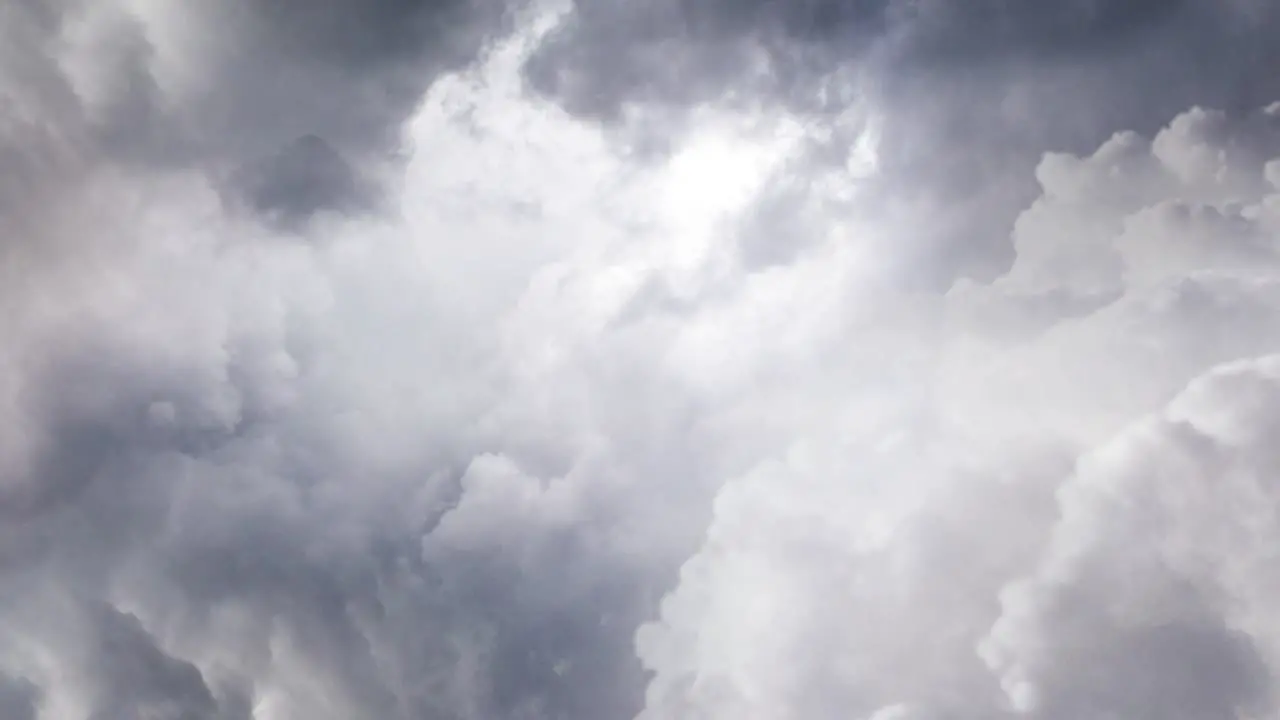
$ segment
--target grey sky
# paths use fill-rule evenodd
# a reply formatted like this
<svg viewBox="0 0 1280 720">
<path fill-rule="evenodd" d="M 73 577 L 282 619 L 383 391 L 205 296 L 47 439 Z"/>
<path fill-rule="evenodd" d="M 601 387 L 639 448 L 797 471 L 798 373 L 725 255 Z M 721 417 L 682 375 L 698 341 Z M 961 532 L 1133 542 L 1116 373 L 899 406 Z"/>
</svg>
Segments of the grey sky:
<svg viewBox="0 0 1280 720">
<path fill-rule="evenodd" d="M 1280 312 L 1280 105 L 1280 6 L 1269 0 L 576 1 L 556 20 L 542 3 L 491 0 L 0 1 L 0 532 L 0 715 L 5 720 L 884 720 L 1096 717 L 1224 720 L 1273 712 L 1280 647 L 1270 549 L 1280 534 L 1269 500 L 1278 461 L 1264 432 L 1276 417 Z"/>
</svg>

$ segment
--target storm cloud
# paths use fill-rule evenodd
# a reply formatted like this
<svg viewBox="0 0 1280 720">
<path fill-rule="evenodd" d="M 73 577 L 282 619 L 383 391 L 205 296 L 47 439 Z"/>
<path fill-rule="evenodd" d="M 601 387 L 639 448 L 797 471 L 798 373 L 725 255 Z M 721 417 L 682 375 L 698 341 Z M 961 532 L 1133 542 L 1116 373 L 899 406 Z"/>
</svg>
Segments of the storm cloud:
<svg viewBox="0 0 1280 720">
<path fill-rule="evenodd" d="M 566 23 L 535 53 L 525 72 L 531 84 L 584 116 L 604 119 L 643 138 L 677 129 L 687 108 L 708 102 L 780 103 L 831 129 L 831 147 L 817 149 L 814 157 L 843 163 L 842 149 L 873 122 L 878 134 L 880 188 L 884 204 L 946 209 L 935 226 L 916 232 L 910 272 L 945 289 L 956 270 L 989 278 L 1011 259 L 1001 239 L 1020 210 L 1033 199 L 1031 172 L 1043 151 L 1088 152 L 1121 128 L 1149 134 L 1193 104 L 1245 113 L 1280 97 L 1280 58 L 1271 39 L 1280 20 L 1275 3 L 1184 0 L 1065 0 L 1043 3 L 1005 1 L 825 0 L 786 3 L 580 0 Z"/>
<path fill-rule="evenodd" d="M 370 183 L 399 153 L 399 129 L 437 74 L 473 62 L 488 40 L 504 31 L 506 7 L 481 0 L 394 0 L 374 2 L 260 2 L 256 0 L 180 5 L 164 2 L 90 3 L 56 0 L 13 0 L 4 7 L 7 53 L 14 56 L 4 70 L 13 77 L 6 90 L 27 116 L 39 106 L 42 122 L 90 159 L 156 170 L 196 167 L 226 179 L 228 196 L 255 208 L 299 217 L 334 204 L 338 210 L 370 204 L 351 184 L 362 175 Z M 312 145 L 323 148 L 325 166 L 304 177 L 296 168 Z"/>
<path fill-rule="evenodd" d="M 1273 46 L 1280 10 L 1273 2 L 615 2 L 234 2 L 0 0 L 0 553 L 0 715 L 6 720 L 560 720 L 1240 718 L 1274 714 L 1280 657 L 1272 551 L 1280 526 L 1271 497 L 1280 380 L 1280 57 Z"/>
</svg>

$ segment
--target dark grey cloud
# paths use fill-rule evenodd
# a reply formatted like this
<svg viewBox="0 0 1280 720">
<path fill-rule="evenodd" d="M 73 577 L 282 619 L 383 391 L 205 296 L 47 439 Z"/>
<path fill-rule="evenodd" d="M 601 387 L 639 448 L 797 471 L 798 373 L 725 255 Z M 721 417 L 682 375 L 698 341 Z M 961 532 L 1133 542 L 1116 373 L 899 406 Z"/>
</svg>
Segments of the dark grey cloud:
<svg viewBox="0 0 1280 720">
<path fill-rule="evenodd" d="M 308 134 L 289 144 L 276 154 L 245 167 L 233 183 L 243 194 L 243 198 L 252 209 L 286 226 L 294 226 L 322 211 L 356 212 L 374 209 L 377 205 L 378 195 L 370 180 L 360 177 L 348 161 L 329 144 L 316 135 Z"/>
<path fill-rule="evenodd" d="M 812 2 L 639 3 L 579 0 L 566 22 L 539 49 L 525 69 L 529 85 L 582 115 L 617 123 L 640 135 L 668 133 L 686 109 L 706 102 L 781 103 L 823 119 L 856 105 L 880 115 L 880 187 L 898 203 L 913 197 L 918 212 L 937 215 L 936 226 L 922 228 L 913 247 L 902 248 L 914 276 L 929 267 L 944 288 L 958 268 L 988 277 L 1010 260 L 1005 239 L 1013 219 L 1033 197 L 1025 180 L 1044 151 L 1087 152 L 1120 128 L 1151 134 L 1182 109 L 1198 104 L 1238 112 L 1253 111 L 1280 96 L 1280 54 L 1272 40 L 1280 19 L 1275 3 L 1198 0 L 1064 0 L 1037 4 L 996 0 L 816 0 Z M 837 161 L 854 136 L 846 134 L 832 140 Z"/>
<path fill-rule="evenodd" d="M 944 91 L 948 86 L 987 91 L 970 101 L 999 104 L 1001 93 L 1023 92 L 1026 83 L 1073 82 L 1070 98 L 1086 121 L 1100 122 L 1098 100 L 1132 96 L 1123 111 L 1146 111 L 1138 131 L 1149 132 L 1177 111 L 1197 102 L 1238 110 L 1269 102 L 1275 88 L 1269 64 L 1275 53 L 1267 39 L 1277 11 L 1267 2 L 1210 3 L 1197 0 L 1068 0 L 1031 4 L 1001 0 L 958 2 L 950 0 L 815 0 L 808 2 L 691 3 L 674 0 L 646 4 L 579 0 L 565 23 L 535 53 L 526 71 L 532 86 L 591 116 L 614 117 L 627 103 L 684 105 L 719 99 L 732 92 L 765 93 L 809 110 L 840 110 L 850 100 L 869 93 L 874 101 L 918 101 L 920 90 Z M 870 74 L 872 82 L 831 94 L 823 83 L 844 69 Z M 1093 136 L 1076 138 L 1081 150 L 1104 139 L 1122 118 L 1106 117 L 1105 127 L 1092 128 Z M 1132 72 L 1147 78 L 1148 85 L 1126 87 L 1119 79 Z M 953 105 L 964 95 L 945 94 L 937 105 Z M 1053 121 L 1047 112 L 1018 130 L 1037 131 L 1033 121 Z M 749 61 L 753 53 L 765 63 Z"/>
<path fill-rule="evenodd" d="M 19 678 L 15 679 L 0 675 L 0 712 L 6 717 L 15 720 L 37 720 L 40 695 L 39 689 L 35 685 L 24 679 Z"/>
<path fill-rule="evenodd" d="M 200 167 L 229 183 L 227 191 L 253 208 L 288 217 L 308 214 L 320 206 L 339 211 L 375 209 L 368 177 L 400 157 L 400 126 L 436 76 L 474 60 L 489 41 L 508 28 L 505 3 L 482 0 L 383 0 L 373 3 L 334 0 L 318 3 L 241 1 L 182 9 L 180 18 L 163 2 L 135 11 L 112 5 L 92 6 L 23 0 L 6 6 L 7 32 L 15 37 L 10 69 L 19 71 L 35 94 L 57 104 L 55 128 L 68 132 L 89 156 L 164 168 Z M 353 166 L 349 170 L 317 169 L 328 180 L 299 181 L 296 170 L 275 166 L 312 162 L 335 164 L 332 159 L 300 159 L 316 138 Z M 69 66 L 58 62 L 69 37 L 80 56 Z"/>
<path fill-rule="evenodd" d="M 210 95 L 198 99 L 198 109 L 212 120 L 206 132 L 211 142 L 267 148 L 307 133 L 294 130 L 304 128 L 330 142 L 357 149 L 393 150 L 399 125 L 437 74 L 471 62 L 487 42 L 505 31 L 503 6 L 483 0 L 381 0 L 370 4 L 332 0 L 320 3 L 296 2 L 264 2 L 249 0 L 221 6 L 209 14 L 223 24 L 213 30 L 226 34 L 218 40 L 225 55 L 217 56 L 209 69 L 214 75 Z"/>
<path fill-rule="evenodd" d="M 1209 619 L 1207 628 L 1193 623 L 1137 628 L 1112 628 L 1109 633 L 1110 646 L 1078 658 L 1045 694 L 1042 717 L 1054 719 L 1114 715 L 1142 720 L 1179 716 L 1232 719 L 1249 712 L 1265 712 L 1271 708 L 1266 666 L 1248 636 L 1226 629 Z M 1102 667 L 1133 669 L 1125 674 L 1098 672 Z"/>
<path fill-rule="evenodd" d="M 886 74 L 885 84 L 921 74 L 960 78 L 1012 61 L 1033 63 L 1057 57 L 1082 59 L 1124 51 L 1158 33 L 1191 3 L 1180 0 L 1126 0 L 1110 3 L 1082 0 L 1029 4 L 1003 0 L 906 2 L 894 0 L 815 0 L 791 3 L 759 2 L 685 2 L 678 0 L 641 4 L 603 0 L 578 0 L 567 23 L 542 46 L 529 64 L 528 77 L 537 89 L 563 99 L 571 109 L 603 117 L 615 117 L 625 103 L 667 103 L 681 105 L 717 99 L 732 91 L 767 92 L 810 109 L 839 109 L 840 97 L 819 98 L 821 80 L 842 68 L 868 66 Z M 753 54 L 766 63 L 752 62 Z"/>
<path fill-rule="evenodd" d="M 155 645 L 153 638 L 141 627 L 136 618 L 108 607 L 98 606 L 90 609 L 89 614 L 96 636 L 93 640 L 93 652 L 98 656 L 90 663 L 103 671 L 98 690 L 101 696 L 90 720 L 122 720 L 139 717 L 163 717 L 175 720 L 215 720 L 221 718 L 217 702 L 198 669 L 189 663 L 168 655 Z"/>
<path fill-rule="evenodd" d="M 473 61 L 488 42 L 507 30 L 506 5 L 494 0 L 381 0 L 371 3 L 328 0 L 322 3 L 244 1 L 210 7 L 209 17 L 218 35 L 217 55 L 208 61 L 210 91 L 193 98 L 183 122 L 194 152 L 270 164 L 310 143 L 305 138 L 316 137 L 354 160 L 358 170 L 368 170 L 367 164 L 394 160 L 400 153 L 399 128 L 435 77 Z M 316 193 L 339 193 L 330 182 L 324 190 L 299 187 L 296 180 L 288 179 L 247 187 L 251 204 L 293 214 L 321 199 Z M 354 188 L 338 197 L 337 209 L 368 203 L 367 192 Z"/>
</svg>

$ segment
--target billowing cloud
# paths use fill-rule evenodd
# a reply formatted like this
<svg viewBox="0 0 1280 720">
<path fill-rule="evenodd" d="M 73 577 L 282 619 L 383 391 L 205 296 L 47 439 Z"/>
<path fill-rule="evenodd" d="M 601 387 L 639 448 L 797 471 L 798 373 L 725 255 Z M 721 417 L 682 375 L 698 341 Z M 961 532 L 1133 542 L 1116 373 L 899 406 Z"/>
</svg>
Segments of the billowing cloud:
<svg viewBox="0 0 1280 720">
<path fill-rule="evenodd" d="M 483 2 L 41 3 L 0 4 L 0 279 L 0 715 L 25 720 L 675 719 L 906 718 L 1236 718 L 1272 713 L 1277 659 L 1267 547 L 1274 540 L 1267 491 L 1280 333 L 1280 109 L 1268 107 L 1268 3 L 878 3 L 507 6 Z M 1172 54 L 1193 40 L 1211 62 L 1192 70 Z"/>
<path fill-rule="evenodd" d="M 723 486 L 704 547 L 684 566 L 679 588 L 664 601 L 660 621 L 641 630 L 637 648 L 655 673 L 644 717 L 986 717 L 1022 713 L 1037 717 L 1237 717 L 1270 709 L 1272 662 L 1259 644 L 1266 623 L 1247 627 L 1227 610 L 1243 598 L 1222 574 L 1236 562 L 1235 546 L 1206 557 L 1208 538 L 1269 537 L 1261 486 L 1227 487 L 1232 472 L 1198 456 L 1210 451 L 1244 464 L 1240 483 L 1264 482 L 1266 461 L 1233 444 L 1213 451 L 1189 432 L 1200 423 L 1226 423 L 1265 444 L 1266 420 L 1232 413 L 1269 413 L 1268 386 L 1252 379 L 1252 359 L 1274 351 L 1277 334 L 1274 161 L 1279 126 L 1274 109 L 1236 120 L 1215 111 L 1190 110 L 1152 139 L 1122 132 L 1089 157 L 1048 155 L 1037 170 L 1044 195 L 1019 218 L 1013 243 L 1019 255 L 1010 270 L 991 284 L 962 283 L 935 303 L 941 325 L 896 325 L 873 345 L 847 351 L 845 366 L 902 365 L 905 338 L 942 332 L 913 392 L 876 385 L 863 391 L 903 408 L 873 423 L 872 403 L 845 404 L 776 457 Z M 1170 542 L 1195 555 L 1181 561 L 1162 554 Z M 1145 416 L 1162 411 L 1171 418 L 1157 430 Z"/>
<path fill-rule="evenodd" d="M 1152 134 L 1173 116 L 1196 104 L 1242 113 L 1280 98 L 1273 34 L 1280 18 L 1273 2 L 1198 0 L 1058 0 L 1038 4 L 1001 0 L 813 0 L 802 2 L 718 2 L 578 0 L 568 21 L 535 54 L 525 71 L 532 85 L 585 116 L 605 118 L 646 139 L 672 131 L 688 107 L 720 101 L 749 107 L 779 102 L 835 130 L 819 160 L 844 162 L 842 149 L 871 121 L 878 125 L 882 204 L 935 214 L 935 221 L 896 242 L 912 249 L 911 275 L 945 290 L 956 271 L 991 278 L 1010 260 L 1004 238 L 1009 224 L 1034 196 L 1031 171 L 1044 151 L 1088 152 L 1119 129 Z"/>
<path fill-rule="evenodd" d="M 1014 708 L 1047 717 L 1118 714 L 1128 717 L 1230 717 L 1270 711 L 1274 700 L 1271 682 L 1275 657 L 1265 549 L 1276 522 L 1268 500 L 1272 458 L 1265 439 L 1274 427 L 1276 359 L 1267 357 L 1223 365 L 1198 379 L 1161 414 L 1139 422 L 1081 460 L 1076 474 L 1060 490 L 1061 515 L 1048 547 L 1032 572 L 1008 585 L 1001 594 L 1002 614 L 981 646 L 986 661 L 998 672 Z"/>
</svg>

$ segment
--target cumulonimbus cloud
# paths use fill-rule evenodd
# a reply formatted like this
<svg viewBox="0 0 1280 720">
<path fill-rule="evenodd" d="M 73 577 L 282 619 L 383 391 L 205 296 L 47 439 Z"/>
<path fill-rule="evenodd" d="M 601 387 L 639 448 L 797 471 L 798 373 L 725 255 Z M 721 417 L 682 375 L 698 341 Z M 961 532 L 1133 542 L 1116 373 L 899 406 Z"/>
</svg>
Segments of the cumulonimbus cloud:
<svg viewBox="0 0 1280 720">
<path fill-rule="evenodd" d="M 195 8 L 196 25 L 165 2 L 50 4 L 14 0 L 3 7 L 0 238 L 0 420 L 0 715 L 27 719 L 678 718 L 1235 718 L 1271 711 L 1276 648 L 1267 547 L 1275 532 L 1268 496 L 1280 313 L 1280 111 L 1234 104 L 1267 92 L 1266 3 L 1063 3 L 1039 14 L 998 3 L 888 3 L 680 8 L 580 3 L 554 13 L 467 3 L 235 3 Z M 1109 75 L 1151 80 L 1193 26 L 1216 38 L 1205 51 L 1232 62 L 1137 102 Z M 1034 99 L 1076 85 L 1076 125 Z M 796 89 L 848 93 L 829 107 L 800 101 L 777 83 Z M 631 120 L 667 141 L 659 154 L 637 152 Z M 1227 97 L 1213 80 L 1234 68 L 1242 94 Z M 928 93 L 963 75 L 973 96 Z M 755 57 L 757 77 L 723 64 Z"/>
</svg>

